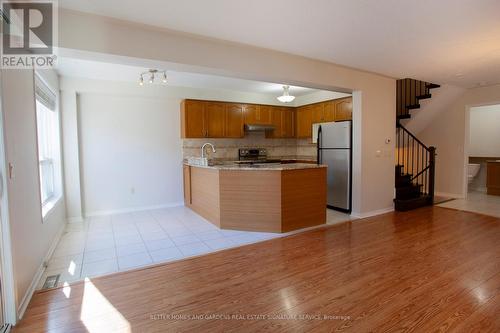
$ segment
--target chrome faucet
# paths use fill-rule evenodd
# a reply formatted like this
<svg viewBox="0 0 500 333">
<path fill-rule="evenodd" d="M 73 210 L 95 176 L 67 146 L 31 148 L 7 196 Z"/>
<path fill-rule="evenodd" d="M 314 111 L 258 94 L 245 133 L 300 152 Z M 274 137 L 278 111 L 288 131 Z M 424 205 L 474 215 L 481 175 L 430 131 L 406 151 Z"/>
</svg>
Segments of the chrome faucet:
<svg viewBox="0 0 500 333">
<path fill-rule="evenodd" d="M 207 145 L 211 147 L 212 148 L 212 152 L 215 153 L 216 151 L 216 150 L 213 144 L 210 143 L 206 143 L 202 145 L 201 150 L 201 158 L 205 158 L 205 148 Z"/>
</svg>

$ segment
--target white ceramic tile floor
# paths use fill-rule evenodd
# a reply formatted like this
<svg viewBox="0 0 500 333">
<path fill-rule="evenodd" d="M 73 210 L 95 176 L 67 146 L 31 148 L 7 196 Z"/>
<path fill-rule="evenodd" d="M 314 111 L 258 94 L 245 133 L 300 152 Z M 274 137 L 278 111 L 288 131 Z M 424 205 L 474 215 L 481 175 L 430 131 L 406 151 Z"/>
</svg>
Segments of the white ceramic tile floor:
<svg viewBox="0 0 500 333">
<path fill-rule="evenodd" d="M 159 263 L 163 263 L 212 252 L 224 249 L 284 236 L 290 233 L 282 234 L 226 230 L 221 230 L 192 211 L 184 207 L 173 208 L 90 218 L 81 223 L 68 224 L 65 232 L 56 248 L 38 287 L 41 288 L 47 276 L 57 274 L 61 274 L 59 285 L 82 280 L 87 277 L 94 277 Z M 327 210 L 327 223 L 332 224 L 350 220 L 349 215 Z"/>
<path fill-rule="evenodd" d="M 449 201 L 443 203 L 438 205 L 440 207 L 451 208 L 460 210 L 473 212 L 498 217 L 500 217 L 500 196 L 487 195 L 486 193 L 478 192 L 469 192 L 466 199 L 456 199 Z"/>
</svg>

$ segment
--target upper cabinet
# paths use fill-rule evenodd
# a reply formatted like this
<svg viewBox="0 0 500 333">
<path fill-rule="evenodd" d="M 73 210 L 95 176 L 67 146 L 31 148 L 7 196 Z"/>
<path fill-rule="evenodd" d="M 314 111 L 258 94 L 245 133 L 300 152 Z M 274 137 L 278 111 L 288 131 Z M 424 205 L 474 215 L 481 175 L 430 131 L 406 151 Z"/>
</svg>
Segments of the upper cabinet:
<svg viewBox="0 0 500 333">
<path fill-rule="evenodd" d="M 275 130 L 266 132 L 266 138 L 311 138 L 312 132 L 312 125 L 316 123 L 348 120 L 352 119 L 352 97 L 337 99 L 297 107 L 275 106 L 252 104 L 191 100 L 184 100 L 181 104 L 181 134 L 183 138 L 244 138 L 244 124 L 274 125 Z"/>
<path fill-rule="evenodd" d="M 330 122 L 335 121 L 335 104 L 336 104 L 335 100 L 331 100 L 323 103 L 324 105 L 324 122 Z"/>
<path fill-rule="evenodd" d="M 243 106 L 244 110 L 244 120 L 245 124 L 254 124 L 267 125 L 272 123 L 272 106 L 264 105 L 251 104 L 247 104 Z"/>
<path fill-rule="evenodd" d="M 240 104 L 193 100 L 184 100 L 181 104 L 181 134 L 182 138 L 240 138 L 244 136 L 243 127 L 243 109 Z"/>
<path fill-rule="evenodd" d="M 181 136 L 184 138 L 199 138 L 208 137 L 208 130 L 206 122 L 207 122 L 205 108 L 205 103 L 201 101 L 189 100 L 183 100 L 181 104 Z"/>
<path fill-rule="evenodd" d="M 296 113 L 296 127 L 295 125 L 296 133 L 296 138 L 310 138 L 312 134 L 313 114 L 313 108 L 309 105 L 305 105 L 307 106 L 302 106 L 297 108 Z"/>
<path fill-rule="evenodd" d="M 312 121 L 313 125 L 315 123 L 325 122 L 324 111 L 324 104 L 322 101 L 321 103 L 317 103 L 313 104 L 310 105 L 312 114 Z"/>
<path fill-rule="evenodd" d="M 243 106 L 240 104 L 231 103 L 226 105 L 225 114 L 225 133 L 224 137 L 229 138 L 240 138 L 244 136 L 244 131 L 243 127 L 244 123 L 244 119 Z"/>
<path fill-rule="evenodd" d="M 297 138 L 311 138 L 312 132 L 312 124 L 326 122 L 349 120 L 352 120 L 352 97 L 348 97 L 344 98 L 332 100 L 306 105 L 297 108 L 296 113 L 296 119 L 295 130 Z"/>
<path fill-rule="evenodd" d="M 335 101 L 335 121 L 350 120 L 352 119 L 352 97 L 346 97 L 348 98 L 344 98 L 336 100 Z"/>
<path fill-rule="evenodd" d="M 225 136 L 225 115 L 226 111 L 224 103 L 210 102 L 205 103 L 205 113 L 207 128 L 207 137 L 214 138 L 220 138 Z"/>
<path fill-rule="evenodd" d="M 294 108 L 273 106 L 269 108 L 271 108 L 271 124 L 275 126 L 275 130 L 273 131 L 266 132 L 266 138 L 295 138 L 295 130 L 294 126 L 295 120 L 295 112 Z"/>
</svg>

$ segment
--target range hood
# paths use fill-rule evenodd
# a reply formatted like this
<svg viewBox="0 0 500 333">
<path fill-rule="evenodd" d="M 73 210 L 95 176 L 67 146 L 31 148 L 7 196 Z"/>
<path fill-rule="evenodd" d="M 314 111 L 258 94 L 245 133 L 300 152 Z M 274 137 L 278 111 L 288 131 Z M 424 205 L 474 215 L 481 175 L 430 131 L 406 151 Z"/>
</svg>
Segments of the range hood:
<svg viewBox="0 0 500 333">
<path fill-rule="evenodd" d="M 250 124 L 245 124 L 244 126 L 244 130 L 249 132 L 266 131 L 271 131 L 275 130 L 275 126 L 274 125 Z"/>
</svg>

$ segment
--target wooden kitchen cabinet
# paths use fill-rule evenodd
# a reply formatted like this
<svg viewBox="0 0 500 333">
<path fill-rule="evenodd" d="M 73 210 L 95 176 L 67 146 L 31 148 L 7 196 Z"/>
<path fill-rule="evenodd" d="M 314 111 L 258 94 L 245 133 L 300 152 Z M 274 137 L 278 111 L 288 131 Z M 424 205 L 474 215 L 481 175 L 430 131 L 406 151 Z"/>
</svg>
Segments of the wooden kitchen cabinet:
<svg viewBox="0 0 500 333">
<path fill-rule="evenodd" d="M 296 138 L 311 138 L 312 134 L 312 110 L 311 106 L 307 105 L 303 106 L 297 108 L 296 113 Z"/>
<path fill-rule="evenodd" d="M 221 138 L 225 136 L 225 115 L 226 112 L 225 103 L 209 102 L 205 104 L 205 114 L 207 127 L 206 132 L 207 130 L 207 137 L 214 138 Z"/>
<path fill-rule="evenodd" d="M 323 102 L 321 103 L 316 103 L 309 106 L 311 106 L 312 118 L 312 122 L 313 124 L 316 123 L 324 122 L 325 121 L 324 112 L 324 104 Z"/>
<path fill-rule="evenodd" d="M 281 113 L 282 117 L 281 116 L 282 122 L 282 137 L 285 138 L 291 138 L 295 137 L 295 110 L 287 107 L 288 108 L 283 108 Z"/>
<path fill-rule="evenodd" d="M 296 108 L 292 107 L 210 101 L 190 100 L 184 100 L 181 105 L 181 134 L 183 138 L 240 138 L 245 136 L 244 124 L 269 125 L 275 125 L 275 130 L 266 133 L 266 138 L 311 138 L 312 132 L 312 125 L 315 123 L 348 120 L 352 119 L 352 97 L 338 99 L 306 105 Z"/>
<path fill-rule="evenodd" d="M 336 105 L 334 100 L 332 100 L 324 102 L 324 122 L 330 122 L 335 121 L 335 105 Z"/>
<path fill-rule="evenodd" d="M 243 127 L 243 104 L 193 100 L 184 100 L 181 104 L 181 138 L 239 138 L 244 136 Z"/>
<path fill-rule="evenodd" d="M 244 106 L 244 120 L 245 124 L 252 124 L 267 125 L 272 123 L 272 114 L 273 106 L 264 105 L 248 104 Z"/>
<path fill-rule="evenodd" d="M 266 133 L 266 138 L 294 138 L 294 109 L 289 107 L 285 107 L 273 106 L 271 113 L 271 124 L 275 126 L 275 130 Z"/>
<path fill-rule="evenodd" d="M 244 137 L 244 127 L 243 129 L 244 124 L 243 107 L 241 104 L 227 104 L 225 112 L 225 128 L 224 137 L 229 138 L 239 138 Z"/>
<path fill-rule="evenodd" d="M 346 97 L 348 98 L 344 98 L 336 100 L 335 101 L 335 121 L 352 120 L 352 97 Z"/>
<path fill-rule="evenodd" d="M 181 136 L 184 138 L 202 138 L 207 136 L 206 120 L 205 113 L 205 104 L 203 101 L 189 100 L 183 100 L 181 104 Z"/>
</svg>

